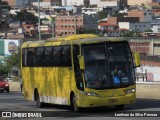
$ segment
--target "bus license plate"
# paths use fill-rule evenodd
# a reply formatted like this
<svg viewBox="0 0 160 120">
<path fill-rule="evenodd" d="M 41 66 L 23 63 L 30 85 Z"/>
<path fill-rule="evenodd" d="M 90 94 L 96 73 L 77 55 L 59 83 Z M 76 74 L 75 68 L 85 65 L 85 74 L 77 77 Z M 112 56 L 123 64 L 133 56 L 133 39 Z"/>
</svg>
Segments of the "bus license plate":
<svg viewBox="0 0 160 120">
<path fill-rule="evenodd" d="M 117 99 L 111 99 L 110 98 L 109 103 L 117 102 Z"/>
</svg>

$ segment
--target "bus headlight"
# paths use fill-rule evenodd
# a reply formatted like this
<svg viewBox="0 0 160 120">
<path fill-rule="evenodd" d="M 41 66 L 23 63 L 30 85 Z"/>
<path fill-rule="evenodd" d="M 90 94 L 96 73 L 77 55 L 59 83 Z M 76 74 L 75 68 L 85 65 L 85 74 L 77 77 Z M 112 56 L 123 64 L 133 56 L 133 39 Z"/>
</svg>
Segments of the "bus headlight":
<svg viewBox="0 0 160 120">
<path fill-rule="evenodd" d="M 131 89 L 129 89 L 125 91 L 126 94 L 135 93 L 136 89 L 135 91 L 135 88 Z"/>
<path fill-rule="evenodd" d="M 89 96 L 93 96 L 98 97 L 100 96 L 96 93 L 92 92 L 85 92 L 85 95 Z"/>
</svg>

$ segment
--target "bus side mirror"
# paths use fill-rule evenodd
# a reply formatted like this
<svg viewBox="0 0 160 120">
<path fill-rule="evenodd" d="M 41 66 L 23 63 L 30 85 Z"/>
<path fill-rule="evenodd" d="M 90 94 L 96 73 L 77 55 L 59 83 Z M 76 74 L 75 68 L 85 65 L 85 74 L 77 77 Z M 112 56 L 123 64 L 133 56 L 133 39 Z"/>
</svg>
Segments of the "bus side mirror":
<svg viewBox="0 0 160 120">
<path fill-rule="evenodd" d="M 134 55 L 135 67 L 140 67 L 140 55 L 137 53 L 132 54 Z"/>
<path fill-rule="evenodd" d="M 84 58 L 82 55 L 78 55 L 79 62 L 80 68 L 80 69 L 84 70 L 85 69 L 85 65 Z"/>
</svg>

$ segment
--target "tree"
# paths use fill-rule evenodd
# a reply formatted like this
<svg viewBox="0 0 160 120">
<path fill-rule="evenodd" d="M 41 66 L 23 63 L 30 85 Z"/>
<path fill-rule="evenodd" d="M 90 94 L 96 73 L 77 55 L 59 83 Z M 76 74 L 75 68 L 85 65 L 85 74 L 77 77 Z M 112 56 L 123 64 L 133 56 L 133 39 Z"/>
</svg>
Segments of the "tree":
<svg viewBox="0 0 160 120">
<path fill-rule="evenodd" d="M 9 12 L 11 10 L 11 6 L 8 4 L 9 3 L 5 1 L 1 1 L 0 4 L 2 9 L 8 9 Z"/>
<path fill-rule="evenodd" d="M 97 14 L 98 16 L 98 20 L 100 20 L 105 18 L 109 15 L 108 14 L 105 10 L 101 10 L 103 11 L 99 11 Z"/>
<path fill-rule="evenodd" d="M 13 53 L 9 56 L 10 57 L 5 58 L 4 63 L 0 63 L 0 73 L 1 75 L 6 74 L 8 74 L 12 69 L 14 67 L 20 68 L 20 52 L 15 53 L 17 52 Z"/>
<path fill-rule="evenodd" d="M 116 13 L 112 16 L 115 17 L 123 17 L 123 14 L 118 12 L 119 11 L 115 12 Z"/>
<path fill-rule="evenodd" d="M 5 63 L 9 66 L 11 66 L 11 68 L 15 67 L 20 68 L 20 51 L 16 52 L 15 52 L 10 55 L 10 56 L 5 59 Z"/>
<path fill-rule="evenodd" d="M 135 31 L 131 30 L 133 31 L 128 31 L 123 33 L 122 37 L 140 37 L 141 35 L 139 31 Z"/>
<path fill-rule="evenodd" d="M 19 12 L 17 12 L 17 15 L 15 15 L 14 19 L 19 21 L 22 22 L 36 23 L 38 22 L 38 17 L 37 17 L 32 13 L 26 11 L 26 10 L 22 10 Z"/>
<path fill-rule="evenodd" d="M 8 74 L 11 70 L 13 68 L 8 64 L 4 63 L 0 63 L 0 75 Z"/>
</svg>

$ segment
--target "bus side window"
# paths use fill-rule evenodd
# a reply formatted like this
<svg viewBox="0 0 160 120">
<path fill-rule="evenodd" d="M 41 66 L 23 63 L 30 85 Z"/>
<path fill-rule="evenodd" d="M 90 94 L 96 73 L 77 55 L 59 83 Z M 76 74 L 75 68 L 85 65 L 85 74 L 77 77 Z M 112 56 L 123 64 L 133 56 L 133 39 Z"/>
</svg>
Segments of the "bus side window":
<svg viewBox="0 0 160 120">
<path fill-rule="evenodd" d="M 71 46 L 63 46 L 63 50 L 62 61 L 62 65 L 64 66 L 71 67 Z"/>
<path fill-rule="evenodd" d="M 62 55 L 62 46 L 55 46 L 54 49 L 54 55 L 53 62 L 54 66 L 61 66 L 62 64 L 62 57 L 61 59 Z"/>
<path fill-rule="evenodd" d="M 34 65 L 35 67 L 35 52 L 34 48 L 30 48 L 32 49 L 28 49 L 27 52 L 27 66 L 33 67 Z"/>
<path fill-rule="evenodd" d="M 46 47 L 45 50 L 45 66 L 55 66 L 53 65 L 54 53 L 54 47 Z"/>
<path fill-rule="evenodd" d="M 40 47 L 38 49 L 37 47 L 37 52 L 36 56 L 37 54 L 36 59 L 36 63 L 37 65 L 35 66 L 40 66 L 38 67 L 44 66 L 45 52 L 45 51 L 44 47 Z"/>
</svg>

